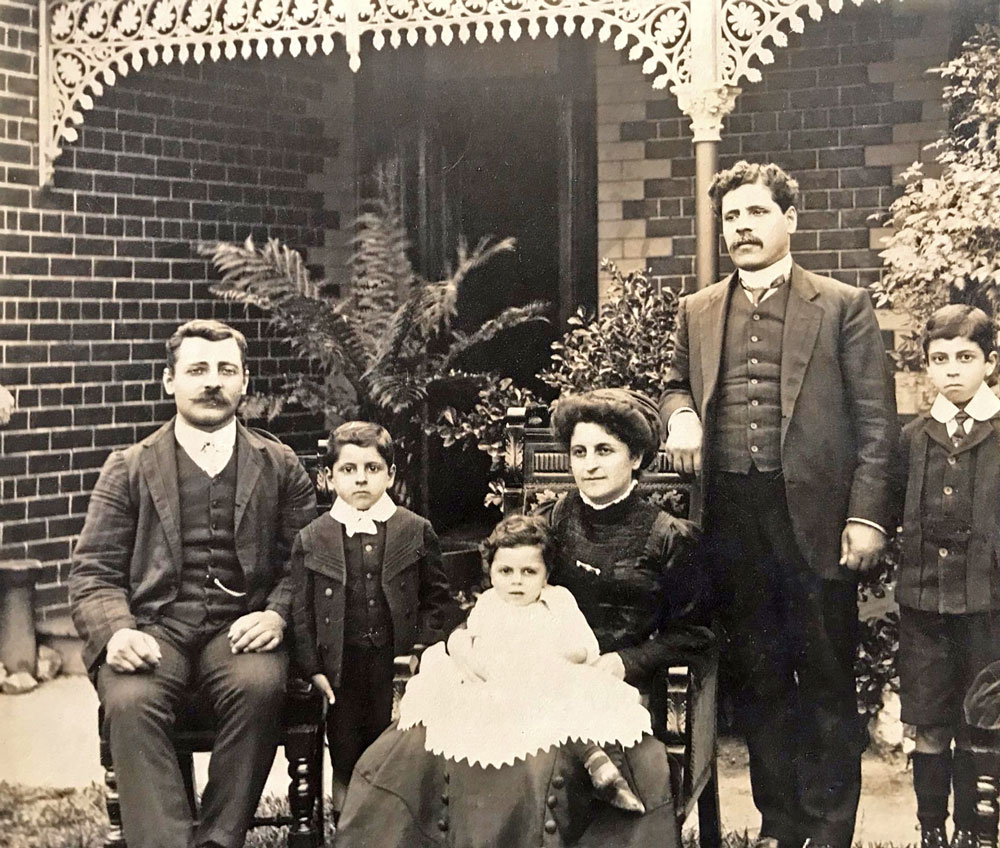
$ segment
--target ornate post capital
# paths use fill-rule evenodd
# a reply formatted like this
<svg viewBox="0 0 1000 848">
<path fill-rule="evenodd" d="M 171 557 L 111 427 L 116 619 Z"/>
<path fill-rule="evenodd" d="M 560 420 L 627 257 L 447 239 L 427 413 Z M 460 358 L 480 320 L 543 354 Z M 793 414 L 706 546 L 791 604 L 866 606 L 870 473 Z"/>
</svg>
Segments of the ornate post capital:
<svg viewBox="0 0 1000 848">
<path fill-rule="evenodd" d="M 705 141 L 720 141 L 723 119 L 734 109 L 736 99 L 743 89 L 736 86 L 722 84 L 711 86 L 699 86 L 689 84 L 673 86 L 673 92 L 677 98 L 679 108 L 690 118 L 694 142 Z"/>
</svg>

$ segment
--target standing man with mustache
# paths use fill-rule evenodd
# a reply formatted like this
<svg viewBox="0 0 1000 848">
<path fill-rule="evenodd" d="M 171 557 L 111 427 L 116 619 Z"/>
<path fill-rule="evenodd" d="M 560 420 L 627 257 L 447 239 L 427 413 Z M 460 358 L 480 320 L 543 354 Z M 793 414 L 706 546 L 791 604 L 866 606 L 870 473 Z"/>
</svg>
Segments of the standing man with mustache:
<svg viewBox="0 0 1000 848">
<path fill-rule="evenodd" d="M 249 384 L 244 335 L 219 321 L 194 320 L 180 326 L 168 341 L 163 386 L 176 403 L 177 416 L 137 445 L 110 453 L 91 496 L 87 517 L 74 553 L 69 585 L 74 622 L 85 641 L 84 658 L 103 704 L 118 781 L 125 839 L 131 848 L 241 847 L 276 751 L 288 660 L 282 643 L 292 597 L 287 563 L 296 533 L 316 515 L 314 487 L 292 450 L 268 435 L 248 429 L 236 421 L 236 409 Z M 217 733 L 197 824 L 193 823 L 171 738 L 178 705 L 193 691 L 213 708 Z"/>
<path fill-rule="evenodd" d="M 876 563 L 890 523 L 890 458 L 899 433 L 892 386 L 880 330 L 867 292 L 800 268 L 790 256 L 790 239 L 797 226 L 797 183 L 776 165 L 741 162 L 715 176 L 710 190 L 736 272 L 725 280 L 681 300 L 674 357 L 660 406 L 669 433 L 666 446 L 675 469 L 697 474 L 691 514 L 705 529 L 704 561 L 711 572 L 726 640 L 724 654 L 734 679 L 736 714 L 748 743 L 753 797 L 761 816 L 760 848 L 851 847 L 860 787 L 860 759 L 867 740 L 857 712 L 853 665 L 857 648 L 856 575 Z"/>
</svg>

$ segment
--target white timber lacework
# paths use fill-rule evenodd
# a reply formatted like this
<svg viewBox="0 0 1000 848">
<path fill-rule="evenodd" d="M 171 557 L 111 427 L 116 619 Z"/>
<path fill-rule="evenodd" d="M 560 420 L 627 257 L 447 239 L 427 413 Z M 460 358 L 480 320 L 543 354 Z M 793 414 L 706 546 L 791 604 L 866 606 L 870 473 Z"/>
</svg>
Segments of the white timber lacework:
<svg viewBox="0 0 1000 848">
<path fill-rule="evenodd" d="M 74 141 L 86 110 L 120 77 L 148 66 L 178 62 L 324 53 L 342 44 L 352 71 L 360 67 L 362 38 L 376 49 L 409 45 L 529 38 L 577 34 L 609 43 L 641 64 L 654 89 L 668 88 L 717 125 L 730 109 L 740 80 L 760 81 L 759 67 L 774 61 L 768 43 L 780 48 L 787 43 L 787 30 L 802 32 L 807 17 L 819 21 L 824 7 L 839 13 L 844 0 L 647 0 L 40 0 L 40 185 L 48 182 L 62 145 Z"/>
</svg>

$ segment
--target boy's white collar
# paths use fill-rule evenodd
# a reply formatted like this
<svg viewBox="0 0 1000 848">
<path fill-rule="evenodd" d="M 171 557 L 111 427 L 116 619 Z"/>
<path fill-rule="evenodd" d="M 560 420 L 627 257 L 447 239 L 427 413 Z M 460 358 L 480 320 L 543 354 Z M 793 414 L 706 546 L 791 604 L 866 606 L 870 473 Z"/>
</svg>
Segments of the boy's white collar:
<svg viewBox="0 0 1000 848">
<path fill-rule="evenodd" d="M 975 421 L 986 421 L 1000 413 L 1000 399 L 984 381 L 963 409 Z M 932 418 L 940 423 L 946 423 L 952 420 L 959 411 L 959 407 L 939 393 L 930 409 L 930 414 Z"/>
<path fill-rule="evenodd" d="M 358 533 L 373 535 L 377 533 L 375 522 L 386 522 L 395 512 L 397 508 L 388 493 L 383 493 L 379 500 L 366 510 L 358 510 L 339 497 L 335 501 L 329 513 L 333 519 L 344 525 L 347 535 L 351 537 Z"/>
</svg>

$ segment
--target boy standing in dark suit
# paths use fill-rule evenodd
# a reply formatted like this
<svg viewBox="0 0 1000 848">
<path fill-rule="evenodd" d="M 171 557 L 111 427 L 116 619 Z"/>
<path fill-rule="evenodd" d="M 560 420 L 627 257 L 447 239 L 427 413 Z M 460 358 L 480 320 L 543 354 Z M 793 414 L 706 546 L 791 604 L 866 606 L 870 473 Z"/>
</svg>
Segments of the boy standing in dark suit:
<svg viewBox="0 0 1000 848">
<path fill-rule="evenodd" d="M 328 739 L 334 776 L 346 787 L 357 759 L 391 722 L 394 656 L 411 651 L 415 643 L 441 640 L 451 601 L 437 537 L 429 521 L 395 504 L 386 492 L 395 479 L 394 446 L 390 434 L 378 424 L 355 421 L 340 425 L 330 436 L 325 464 L 337 496 L 333 508 L 300 531 L 292 551 L 293 615 L 297 659 L 302 670 L 326 695 L 332 705 L 327 718 Z"/>
<path fill-rule="evenodd" d="M 905 486 L 902 555 L 897 592 L 900 609 L 899 665 L 901 688 L 901 717 L 916 742 L 912 769 L 924 848 L 942 848 L 949 845 L 945 830 L 950 790 L 954 788 L 954 834 L 950 845 L 970 848 L 975 842 L 975 772 L 968 727 L 962 719 L 962 702 L 969 685 L 984 666 L 1000 658 L 1000 572 L 997 567 L 1000 544 L 1000 400 L 985 382 L 996 371 L 995 328 L 983 310 L 955 303 L 940 309 L 930 317 L 922 337 L 928 375 L 939 392 L 928 414 L 911 421 L 902 432 L 899 491 Z"/>
</svg>

